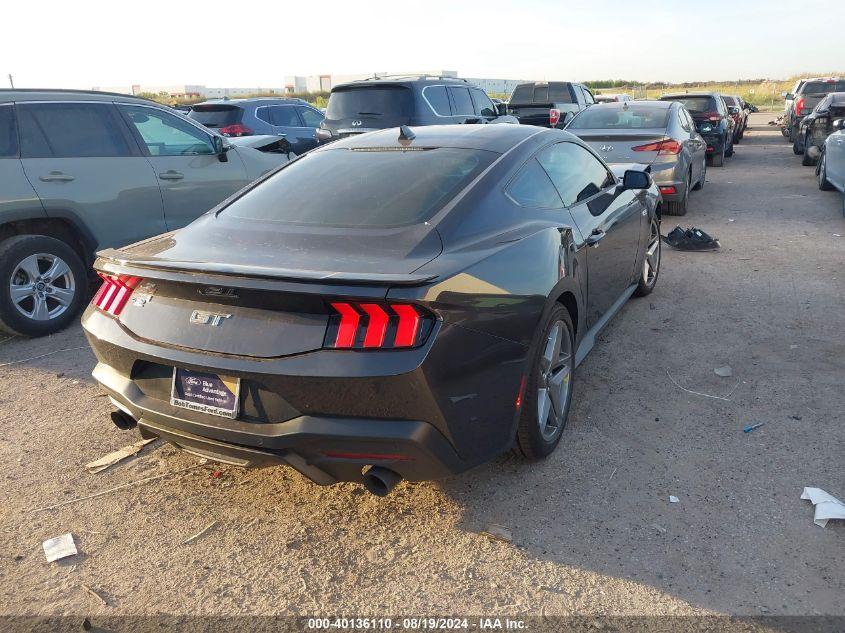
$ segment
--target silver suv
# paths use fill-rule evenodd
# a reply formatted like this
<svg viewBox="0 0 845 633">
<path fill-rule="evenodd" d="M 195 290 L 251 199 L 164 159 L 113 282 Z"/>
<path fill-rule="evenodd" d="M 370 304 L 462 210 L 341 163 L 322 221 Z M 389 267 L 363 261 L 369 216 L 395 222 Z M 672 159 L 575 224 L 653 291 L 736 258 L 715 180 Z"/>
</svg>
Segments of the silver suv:
<svg viewBox="0 0 845 633">
<path fill-rule="evenodd" d="M 49 334 L 70 323 L 87 297 L 90 264 L 97 249 L 124 245 L 182 227 L 258 177 L 288 160 L 284 153 L 265 153 L 224 138 L 166 107 L 147 100 L 109 93 L 37 90 L 0 90 L 0 330 L 30 336 Z"/>
</svg>

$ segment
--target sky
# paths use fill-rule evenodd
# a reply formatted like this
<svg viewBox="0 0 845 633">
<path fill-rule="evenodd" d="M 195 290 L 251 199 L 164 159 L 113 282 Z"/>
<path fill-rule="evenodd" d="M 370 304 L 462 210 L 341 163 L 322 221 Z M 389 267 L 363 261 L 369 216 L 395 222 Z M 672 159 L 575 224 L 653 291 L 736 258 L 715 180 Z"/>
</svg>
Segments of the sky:
<svg viewBox="0 0 845 633">
<path fill-rule="evenodd" d="M 281 87 L 287 75 L 455 70 L 464 77 L 578 81 L 615 78 L 673 82 L 787 77 L 806 72 L 845 71 L 845 3 L 838 0 L 782 0 L 619 1 L 552 2 L 531 0 L 457 2 L 431 1 L 277 1 L 119 0 L 32 0 L 5 3 L 0 41 L 0 86 L 8 87 L 7 75 L 12 72 L 16 87 L 81 88 L 104 86 L 201 84 L 210 87 Z"/>
</svg>

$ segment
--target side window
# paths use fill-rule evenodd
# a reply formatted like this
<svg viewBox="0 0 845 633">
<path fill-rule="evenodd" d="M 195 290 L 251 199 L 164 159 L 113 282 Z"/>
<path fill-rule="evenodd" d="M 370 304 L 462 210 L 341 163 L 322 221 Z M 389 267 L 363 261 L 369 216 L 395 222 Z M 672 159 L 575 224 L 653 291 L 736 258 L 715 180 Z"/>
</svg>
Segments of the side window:
<svg viewBox="0 0 845 633">
<path fill-rule="evenodd" d="M 122 157 L 131 155 L 129 144 L 111 105 L 96 103 L 35 103 L 17 105 L 21 142 L 21 153 L 23 158 L 66 157 Z"/>
<path fill-rule="evenodd" d="M 151 156 L 208 155 L 214 154 L 214 150 L 210 136 L 185 120 L 155 108 L 136 106 L 122 105 L 120 107 L 137 132 Z"/>
<path fill-rule="evenodd" d="M 296 112 L 294 106 L 269 106 L 271 124 L 276 126 L 299 127 L 302 125 Z"/>
<path fill-rule="evenodd" d="M 423 94 L 426 99 L 437 115 L 450 117 L 451 113 L 447 91 L 445 86 L 428 86 L 423 89 Z"/>
<path fill-rule="evenodd" d="M 682 108 L 678 108 L 677 114 L 679 123 L 682 129 L 687 132 L 691 132 L 691 128 L 686 113 L 685 109 L 681 107 Z"/>
<path fill-rule="evenodd" d="M 18 157 L 18 133 L 15 118 L 15 111 L 12 105 L 0 106 L 0 158 Z"/>
<path fill-rule="evenodd" d="M 558 208 L 562 206 L 560 197 L 557 192 L 548 175 L 536 160 L 532 158 L 512 181 L 506 191 L 509 197 L 520 205 L 527 207 Z"/>
<path fill-rule="evenodd" d="M 319 111 L 303 106 L 297 106 L 300 116 L 304 123 L 305 127 L 310 127 L 315 128 L 319 127 L 324 118 L 324 116 Z"/>
<path fill-rule="evenodd" d="M 489 97 L 482 90 L 473 88 L 471 91 L 472 96 L 475 106 L 475 113 L 481 116 L 488 117 L 494 117 L 497 113 L 494 105 Z"/>
<path fill-rule="evenodd" d="M 267 106 L 262 106 L 257 108 L 256 109 L 255 114 L 256 118 L 265 122 L 269 124 L 271 123 L 269 109 Z"/>
<path fill-rule="evenodd" d="M 458 115 L 475 115 L 473 104 L 468 89 L 463 87 L 449 87 L 449 91 L 451 95 L 454 106 L 454 110 L 453 114 Z"/>
<path fill-rule="evenodd" d="M 582 87 L 583 92 L 586 104 L 595 104 L 595 99 L 593 95 L 589 89 L 585 87 Z"/>
<path fill-rule="evenodd" d="M 574 143 L 563 142 L 551 146 L 538 154 L 537 159 L 549 176 L 567 207 L 590 198 L 616 181 L 613 176 L 600 161 L 587 150 Z"/>
</svg>

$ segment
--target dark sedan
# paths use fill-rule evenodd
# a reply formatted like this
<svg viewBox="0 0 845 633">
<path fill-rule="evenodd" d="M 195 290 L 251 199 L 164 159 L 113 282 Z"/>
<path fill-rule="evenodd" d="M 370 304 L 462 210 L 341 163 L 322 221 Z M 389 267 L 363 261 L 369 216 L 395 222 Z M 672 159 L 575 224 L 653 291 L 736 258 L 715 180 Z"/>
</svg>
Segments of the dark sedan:
<svg viewBox="0 0 845 633">
<path fill-rule="evenodd" d="M 577 114 L 565 128 L 589 144 L 608 163 L 639 163 L 647 165 L 663 197 L 662 213 L 669 215 L 686 215 L 690 191 L 699 189 L 704 185 L 706 176 L 706 142 L 696 130 L 693 120 L 682 104 L 676 101 L 633 101 L 599 104 Z"/>
<path fill-rule="evenodd" d="M 199 455 L 238 465 L 288 464 L 318 484 L 358 480 L 376 494 L 387 494 L 400 479 L 423 480 L 461 472 L 515 446 L 528 459 L 547 457 L 558 444 L 570 407 L 573 371 L 595 343 L 596 336 L 632 294 L 647 295 L 655 287 L 660 265 L 658 190 L 646 172 L 618 167 L 620 178 L 588 147 L 568 132 L 524 126 L 476 125 L 389 129 L 345 139 L 310 152 L 258 182 L 183 229 L 124 248 L 101 252 L 94 266 L 105 281 L 82 320 L 98 361 L 93 373 L 117 408 L 111 417 L 120 428 L 138 426 L 143 437 L 158 436 Z"/>
<path fill-rule="evenodd" d="M 680 101 L 690 113 L 696 125 L 697 130 L 703 137 L 707 143 L 707 157 L 714 167 L 721 167 L 724 163 L 724 158 L 732 156 L 734 152 L 734 143 L 733 139 L 735 124 L 724 100 L 719 93 L 682 93 L 680 94 L 670 94 L 661 96 L 659 100 Z"/>
</svg>

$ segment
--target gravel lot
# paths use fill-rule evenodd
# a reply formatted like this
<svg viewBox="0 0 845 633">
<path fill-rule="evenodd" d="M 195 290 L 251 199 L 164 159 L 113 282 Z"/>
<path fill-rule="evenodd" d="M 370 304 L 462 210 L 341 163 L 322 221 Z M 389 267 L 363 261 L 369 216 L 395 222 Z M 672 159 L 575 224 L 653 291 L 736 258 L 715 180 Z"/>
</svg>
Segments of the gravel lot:
<svg viewBox="0 0 845 633">
<path fill-rule="evenodd" d="M 717 253 L 682 253 L 666 248 L 658 288 L 649 298 L 629 301 L 577 372 L 572 413 L 559 450 L 544 463 L 530 465 L 510 455 L 451 480 L 402 485 L 382 500 L 349 483 L 321 489 L 285 467 L 252 471 L 198 464 L 198 459 L 156 442 L 139 455 L 94 476 L 83 464 L 136 440 L 135 434 L 118 431 L 107 418 L 111 408 L 90 377 L 93 359 L 79 326 L 44 339 L 0 341 L 0 613 L 54 615 L 197 614 L 361 614 L 626 615 L 630 614 L 845 615 L 845 521 L 814 526 L 812 505 L 799 499 L 803 486 L 817 486 L 845 500 L 845 389 L 845 227 L 839 194 L 818 191 L 811 168 L 803 168 L 777 130 L 764 124 L 772 115 L 760 114 L 724 169 L 710 168 L 704 191 L 693 193 L 688 217 L 664 220 L 664 234 L 678 222 L 701 227 L 722 241 Z M 56 563 L 46 563 L 41 542 L 72 531 L 80 554 Z M 48 511 L 32 509 L 192 466 L 191 470 Z M 494 523 L 512 532 L 512 542 L 493 541 L 479 533 Z M 714 367 L 732 365 L 733 378 L 715 376 Z M 668 374 L 681 386 L 725 399 L 693 395 L 674 385 Z M 201 538 L 182 544 L 213 521 L 218 523 Z M 766 425 L 746 435 L 741 427 L 758 421 Z"/>
</svg>

